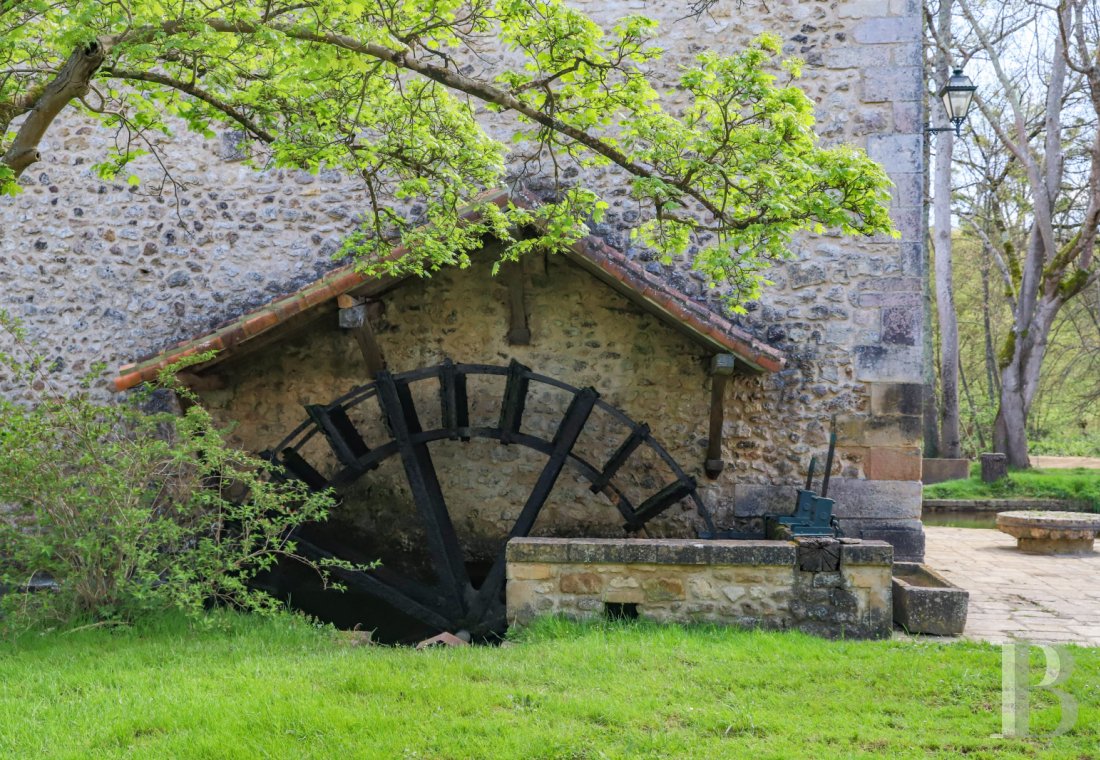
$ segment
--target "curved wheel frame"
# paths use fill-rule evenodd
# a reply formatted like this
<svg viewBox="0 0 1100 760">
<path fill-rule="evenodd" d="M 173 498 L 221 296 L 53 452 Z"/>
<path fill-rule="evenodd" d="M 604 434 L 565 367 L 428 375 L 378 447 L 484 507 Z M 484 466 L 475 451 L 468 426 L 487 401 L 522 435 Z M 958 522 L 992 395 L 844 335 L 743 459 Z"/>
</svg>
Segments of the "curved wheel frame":
<svg viewBox="0 0 1100 760">
<path fill-rule="evenodd" d="M 306 406 L 308 418 L 265 455 L 287 474 L 305 482 L 313 490 L 335 489 L 337 493 L 393 455 L 400 456 L 439 582 L 435 586 L 382 571 L 357 572 L 339 571 L 342 581 L 395 607 L 428 626 L 445 630 L 467 630 L 476 636 L 501 631 L 506 627 L 503 593 L 505 578 L 505 539 L 484 581 L 475 589 L 468 576 L 464 558 L 427 446 L 433 441 L 481 438 L 521 445 L 547 455 L 547 461 L 507 538 L 528 535 L 564 467 L 568 464 L 589 482 L 592 493 L 604 493 L 624 518 L 624 530 L 635 531 L 682 499 L 691 499 L 709 532 L 714 533 L 714 524 L 696 489 L 696 483 L 652 436 L 650 429 L 601 399 L 593 387 L 581 389 L 533 371 L 514 360 L 507 367 L 476 364 L 457 364 L 448 359 L 440 365 L 394 374 L 382 371 L 372 383 L 358 386 L 329 404 Z M 530 383 L 540 383 L 570 393 L 572 397 L 552 440 L 520 432 Z M 615 480 L 634 453 L 644 445 L 656 453 L 672 473 L 673 480 L 635 506 Z M 593 410 L 598 408 L 627 429 L 627 435 L 602 466 L 595 465 L 573 450 Z M 470 426 L 466 378 L 475 375 L 503 376 L 507 379 L 497 426 Z M 391 439 L 371 449 L 346 412 L 372 398 L 377 401 Z M 442 427 L 423 431 L 410 388 L 413 382 L 437 380 Z M 341 467 L 328 479 L 298 452 L 316 435 L 322 435 Z M 300 552 L 320 558 L 333 555 L 300 537 L 296 538 Z"/>
</svg>

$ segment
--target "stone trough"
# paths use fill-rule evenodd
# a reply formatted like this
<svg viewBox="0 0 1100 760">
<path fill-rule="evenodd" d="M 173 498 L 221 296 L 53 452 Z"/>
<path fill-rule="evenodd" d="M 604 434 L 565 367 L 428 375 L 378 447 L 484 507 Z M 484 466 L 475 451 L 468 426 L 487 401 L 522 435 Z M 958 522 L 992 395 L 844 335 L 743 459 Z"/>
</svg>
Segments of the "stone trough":
<svg viewBox="0 0 1100 760">
<path fill-rule="evenodd" d="M 893 565 L 892 589 L 894 622 L 909 632 L 947 636 L 962 635 L 967 618 L 969 593 L 965 590 L 955 586 L 928 566 L 918 563 L 898 562 Z"/>
</svg>

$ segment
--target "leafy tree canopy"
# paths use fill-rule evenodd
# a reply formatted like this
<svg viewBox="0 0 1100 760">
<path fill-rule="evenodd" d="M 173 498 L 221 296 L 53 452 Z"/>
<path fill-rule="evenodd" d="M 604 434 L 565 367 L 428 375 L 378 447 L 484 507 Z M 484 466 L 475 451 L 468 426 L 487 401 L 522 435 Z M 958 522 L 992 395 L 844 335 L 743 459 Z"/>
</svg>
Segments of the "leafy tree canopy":
<svg viewBox="0 0 1100 760">
<path fill-rule="evenodd" d="M 607 207 L 583 181 L 593 167 L 613 167 L 623 175 L 644 216 L 634 234 L 666 259 L 688 252 L 712 285 L 725 284 L 739 300 L 755 295 L 769 261 L 787 256 L 790 237 L 801 229 L 866 235 L 890 231 L 888 181 L 883 170 L 858 149 L 818 145 L 811 100 L 791 82 L 799 76 L 799 61 L 779 61 L 780 41 L 767 34 L 731 58 L 707 52 L 681 71 L 676 92 L 658 92 L 651 74 L 661 54 L 655 22 L 640 15 L 623 16 L 610 30 L 556 0 L 0 0 L 0 114 L 3 190 L 17 192 L 19 175 L 40 158 L 39 144 L 57 115 L 72 104 L 121 132 L 117 150 L 96 165 L 102 177 L 114 176 L 178 122 L 209 136 L 213 124 L 232 124 L 257 142 L 251 160 L 258 166 L 338 169 L 360 178 L 372 203 L 350 245 L 368 270 L 428 273 L 446 265 L 463 265 L 489 232 L 511 242 L 505 256 L 516 256 L 533 247 L 559 247 L 580 238 Z M 534 176 L 553 181 L 552 199 L 535 209 L 483 207 L 477 223 L 460 223 L 458 212 L 485 190 Z M 409 251 L 398 261 L 382 261 L 397 241 Z M 541 233 L 523 238 L 508 231 L 535 228 Z M 414 205 L 423 211 L 413 219 L 398 210 Z"/>
</svg>

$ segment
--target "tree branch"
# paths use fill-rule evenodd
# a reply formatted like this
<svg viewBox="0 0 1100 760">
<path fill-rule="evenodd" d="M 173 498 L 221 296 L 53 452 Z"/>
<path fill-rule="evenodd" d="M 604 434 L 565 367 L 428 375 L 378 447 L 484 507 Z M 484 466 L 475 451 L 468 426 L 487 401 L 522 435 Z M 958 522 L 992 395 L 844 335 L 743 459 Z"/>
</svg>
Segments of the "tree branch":
<svg viewBox="0 0 1100 760">
<path fill-rule="evenodd" d="M 91 78 L 104 61 L 105 47 L 97 41 L 73 52 L 54 78 L 44 89 L 24 120 L 11 144 L 0 161 L 12 169 L 17 179 L 30 166 L 40 160 L 38 146 L 46 131 L 55 119 L 71 100 L 82 96 L 87 92 Z"/>
<path fill-rule="evenodd" d="M 141 81 L 159 84 L 182 92 L 206 103 L 235 121 L 251 134 L 266 143 L 273 143 L 277 137 L 264 129 L 240 110 L 210 93 L 190 83 L 156 72 L 119 69 L 112 67 L 106 67 L 101 70 L 106 76 L 133 81 Z"/>
<path fill-rule="evenodd" d="M 428 63 L 410 54 L 407 49 L 397 50 L 375 43 L 365 43 L 346 36 L 332 33 L 319 33 L 307 28 L 283 24 L 262 25 L 245 22 L 233 22 L 220 19 L 209 19 L 204 22 L 213 31 L 238 34 L 252 34 L 265 28 L 275 31 L 297 40 L 328 45 L 384 61 L 398 68 L 415 73 L 451 89 L 466 93 L 480 100 L 515 112 L 586 147 L 636 176 L 660 180 L 696 201 L 716 218 L 723 221 L 727 228 L 744 229 L 758 221 L 733 221 L 708 198 L 689 184 L 658 175 L 650 168 L 636 162 L 610 144 L 562 121 L 538 110 L 499 88 L 457 72 Z"/>
</svg>

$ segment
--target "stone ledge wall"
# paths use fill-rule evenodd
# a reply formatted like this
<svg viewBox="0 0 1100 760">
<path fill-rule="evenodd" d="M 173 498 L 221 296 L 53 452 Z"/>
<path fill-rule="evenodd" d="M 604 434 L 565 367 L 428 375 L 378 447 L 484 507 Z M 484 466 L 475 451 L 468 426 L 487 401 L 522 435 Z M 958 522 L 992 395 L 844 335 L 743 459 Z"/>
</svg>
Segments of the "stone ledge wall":
<svg viewBox="0 0 1100 760">
<path fill-rule="evenodd" d="M 891 545 L 880 541 L 856 541 L 838 544 L 840 556 L 838 570 L 817 572 L 799 569 L 802 550 L 796 542 L 525 538 L 510 540 L 507 550 L 507 614 L 510 625 L 526 625 L 539 615 L 558 614 L 577 619 L 597 619 L 607 614 L 607 604 L 635 605 L 639 617 L 662 622 L 705 623 L 777 630 L 795 629 L 824 637 L 887 638 L 892 634 Z"/>
</svg>

